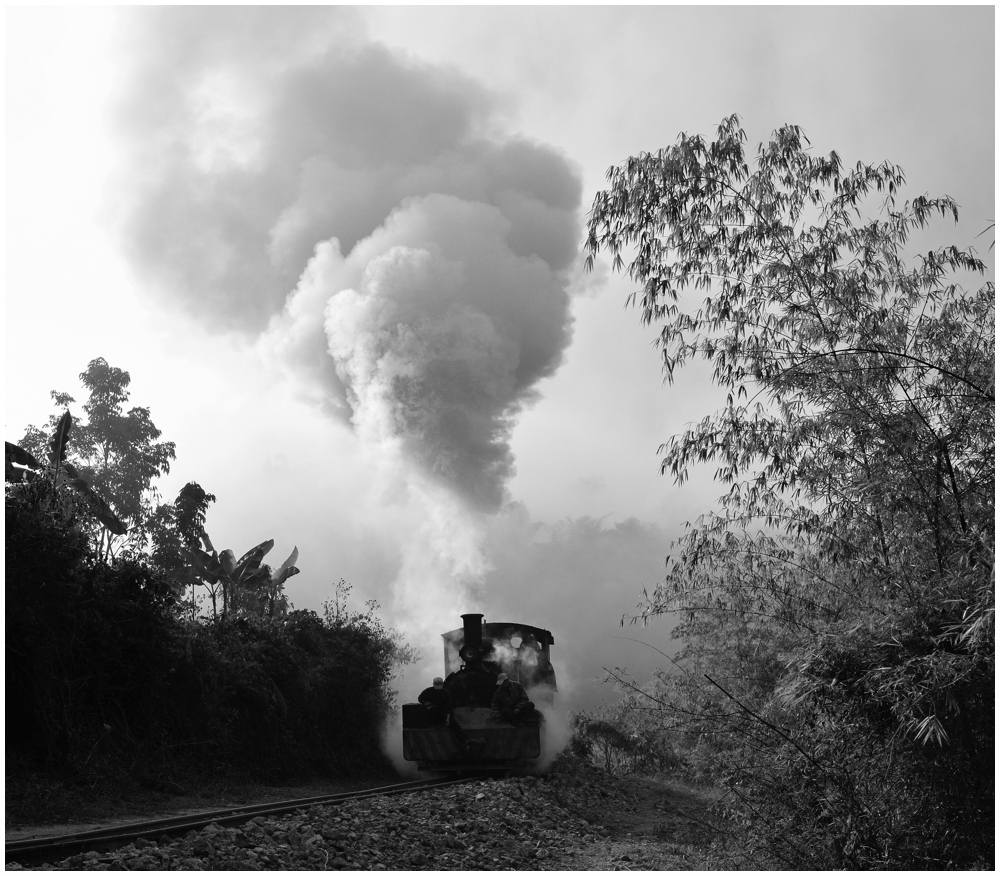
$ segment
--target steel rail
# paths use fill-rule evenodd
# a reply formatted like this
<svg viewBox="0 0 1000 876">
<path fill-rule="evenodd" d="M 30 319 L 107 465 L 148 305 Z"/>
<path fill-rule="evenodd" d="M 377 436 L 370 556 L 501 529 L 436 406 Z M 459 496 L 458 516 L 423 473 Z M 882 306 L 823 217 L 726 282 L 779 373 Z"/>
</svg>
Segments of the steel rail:
<svg viewBox="0 0 1000 876">
<path fill-rule="evenodd" d="M 5 842 L 5 861 L 26 865 L 57 861 L 86 851 L 110 851 L 141 838 L 158 840 L 164 836 L 173 836 L 202 828 L 211 823 L 222 825 L 237 825 L 261 816 L 273 816 L 313 807 L 360 799 L 426 790 L 478 780 L 480 775 L 466 775 L 460 778 L 447 777 L 421 780 L 361 790 L 242 806 L 119 825 L 83 832 Z"/>
</svg>

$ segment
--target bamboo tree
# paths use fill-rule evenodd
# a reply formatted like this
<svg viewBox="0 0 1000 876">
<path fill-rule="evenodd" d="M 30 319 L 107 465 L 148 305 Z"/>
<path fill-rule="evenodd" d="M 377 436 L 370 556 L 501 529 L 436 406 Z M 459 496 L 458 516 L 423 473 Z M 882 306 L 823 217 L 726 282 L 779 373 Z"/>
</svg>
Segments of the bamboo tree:
<svg viewBox="0 0 1000 876">
<path fill-rule="evenodd" d="M 844 166 L 838 154 L 816 155 L 798 126 L 782 127 L 749 159 L 739 119 L 724 119 L 714 141 L 682 134 L 674 146 L 634 157 L 608 171 L 608 188 L 596 194 L 588 223 L 588 266 L 602 251 L 640 287 L 632 296 L 646 324 L 657 324 L 665 374 L 671 384 L 693 358 L 711 362 L 713 380 L 727 392 L 724 407 L 663 444 L 661 471 L 683 485 L 693 465 L 710 464 L 727 491 L 678 544 L 663 583 L 640 605 L 640 619 L 680 612 L 688 655 L 707 671 L 725 665 L 726 690 L 747 717 L 786 713 L 790 720 L 833 721 L 828 750 L 835 751 L 862 726 L 910 738 L 912 764 L 921 746 L 935 745 L 954 773 L 976 779 L 975 807 L 993 794 L 973 751 L 992 740 L 992 724 L 975 730 L 966 716 L 980 712 L 993 682 L 994 358 L 994 285 L 968 290 L 960 282 L 987 272 L 973 249 L 946 245 L 922 254 L 908 252 L 911 235 L 937 217 L 958 218 L 958 206 L 948 197 L 903 199 L 904 172 L 892 164 Z M 885 865 L 859 852 L 853 829 L 834 841 L 843 856 L 837 866 Z M 719 711 L 721 693 L 698 688 L 708 710 Z M 979 823 L 979 813 L 951 834 L 952 845 Z M 761 674 L 759 668 L 776 660 L 782 669 Z M 868 764 L 891 756 L 883 745 Z M 842 801 L 855 798 L 839 778 Z M 820 793 L 815 806 L 834 805 Z M 818 759 L 800 768 L 816 771 Z"/>
</svg>

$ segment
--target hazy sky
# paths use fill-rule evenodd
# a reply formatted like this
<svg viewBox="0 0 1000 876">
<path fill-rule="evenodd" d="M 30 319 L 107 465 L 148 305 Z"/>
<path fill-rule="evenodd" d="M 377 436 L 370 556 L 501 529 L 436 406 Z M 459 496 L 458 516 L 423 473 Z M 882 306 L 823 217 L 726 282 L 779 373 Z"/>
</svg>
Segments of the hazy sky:
<svg viewBox="0 0 1000 876">
<path fill-rule="evenodd" d="M 623 305 L 631 286 L 602 266 L 585 276 L 579 263 L 583 219 L 609 165 L 672 143 L 681 130 L 710 136 L 724 115 L 740 113 L 753 145 L 784 122 L 802 125 L 817 151 L 837 150 L 846 163 L 893 161 L 908 173 L 908 194 L 951 194 L 964 210 L 959 227 L 940 227 L 934 242 L 968 245 L 994 218 L 994 11 L 992 7 L 558 7 L 186 7 L 109 9 L 6 7 L 6 439 L 15 440 L 50 414 L 49 389 L 84 395 L 76 376 L 98 355 L 132 374 L 132 403 L 148 406 L 165 439 L 177 442 L 177 461 L 158 487 L 167 501 L 190 479 L 219 496 L 206 524 L 216 546 L 241 551 L 272 537 L 276 563 L 298 545 L 300 573 L 287 587 L 296 607 L 318 609 L 341 576 L 352 582 L 357 606 L 371 597 L 428 657 L 418 671 L 433 676 L 440 661 L 437 633 L 459 625 L 459 612 L 479 609 L 491 620 L 523 620 L 553 629 L 563 686 L 578 704 L 592 703 L 601 666 L 626 665 L 647 673 L 657 654 L 622 635 L 667 648 L 669 625 L 621 631 L 617 622 L 658 579 L 671 540 L 722 491 L 705 475 L 679 491 L 658 473 L 657 446 L 689 422 L 711 413 L 715 396 L 696 368 L 664 387 L 651 330 Z"/>
</svg>

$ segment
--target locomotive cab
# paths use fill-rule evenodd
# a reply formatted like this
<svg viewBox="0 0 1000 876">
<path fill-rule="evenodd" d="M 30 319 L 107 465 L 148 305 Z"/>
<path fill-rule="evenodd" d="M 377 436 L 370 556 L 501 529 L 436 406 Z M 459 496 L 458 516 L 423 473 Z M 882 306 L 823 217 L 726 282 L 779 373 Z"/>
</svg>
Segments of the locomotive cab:
<svg viewBox="0 0 1000 876">
<path fill-rule="evenodd" d="M 483 624 L 482 614 L 463 614 L 463 627 L 443 634 L 445 674 L 444 687 L 451 694 L 454 711 L 451 726 L 428 726 L 425 709 L 420 704 L 408 703 L 403 706 L 403 752 L 405 760 L 414 761 L 423 770 L 511 769 L 529 767 L 540 757 L 543 719 L 538 711 L 518 725 L 493 718 L 491 703 L 500 672 L 522 684 L 537 709 L 552 706 L 556 689 L 556 681 L 548 650 L 555 643 L 550 631 L 530 625 L 506 622 Z"/>
</svg>

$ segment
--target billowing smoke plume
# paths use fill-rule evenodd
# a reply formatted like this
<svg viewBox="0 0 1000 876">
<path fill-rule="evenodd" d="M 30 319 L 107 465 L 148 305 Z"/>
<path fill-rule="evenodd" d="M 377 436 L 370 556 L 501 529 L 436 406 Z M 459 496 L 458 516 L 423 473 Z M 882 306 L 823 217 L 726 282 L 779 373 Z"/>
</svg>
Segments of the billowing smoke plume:
<svg viewBox="0 0 1000 876">
<path fill-rule="evenodd" d="M 520 256 L 510 247 L 511 220 L 496 206 L 439 194 L 409 199 L 344 259 L 335 242 L 323 242 L 282 316 L 274 320 L 265 340 L 281 352 L 285 360 L 309 367 L 303 358 L 321 343 L 353 412 L 353 421 L 363 439 L 374 442 L 399 437 L 407 454 L 480 508 L 497 508 L 512 464 L 508 440 L 513 415 L 533 395 L 536 382 L 554 369 L 568 340 L 568 297 L 562 280 L 547 262 L 536 256 Z"/>
<path fill-rule="evenodd" d="M 378 444 L 453 493 L 469 508 L 489 512 L 500 507 L 513 463 L 508 439 L 517 412 L 535 397 L 537 382 L 557 369 L 570 336 L 568 273 L 578 248 L 580 180 L 564 158 L 545 146 L 497 133 L 495 98 L 461 74 L 407 60 L 365 40 L 355 12 L 315 8 L 172 8 L 136 11 L 127 35 L 135 59 L 120 118 L 128 147 L 120 224 L 134 264 L 154 286 L 215 327 L 259 334 L 261 350 L 291 370 L 302 388 L 327 409 L 352 422 L 363 441 Z"/>
</svg>

